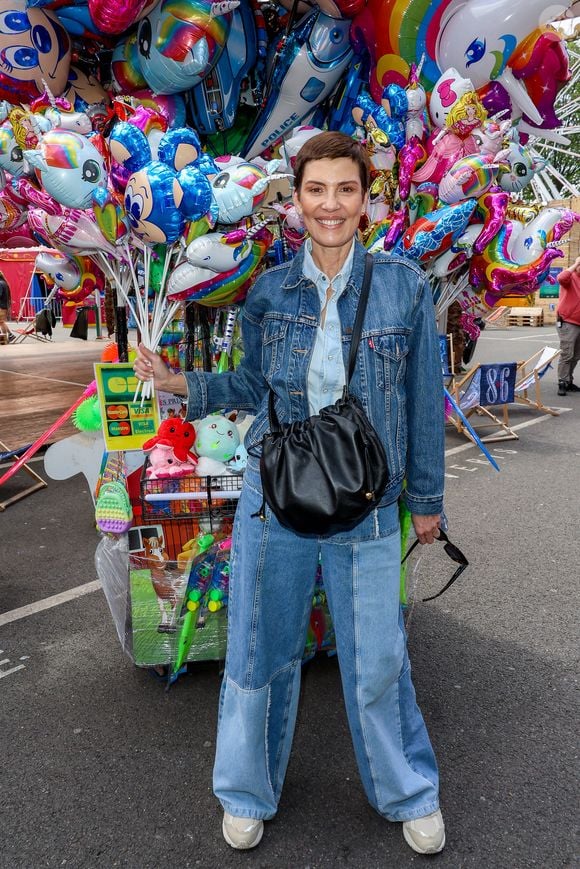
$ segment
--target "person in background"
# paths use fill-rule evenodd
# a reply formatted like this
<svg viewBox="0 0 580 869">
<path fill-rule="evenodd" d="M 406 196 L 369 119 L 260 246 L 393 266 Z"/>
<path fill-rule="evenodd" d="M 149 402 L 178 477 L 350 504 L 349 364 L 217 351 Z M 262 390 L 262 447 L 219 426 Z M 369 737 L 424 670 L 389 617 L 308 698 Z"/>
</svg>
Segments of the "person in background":
<svg viewBox="0 0 580 869">
<path fill-rule="evenodd" d="M 571 392 L 580 392 L 580 387 L 573 383 L 573 373 L 577 363 L 580 359 L 580 256 L 578 256 L 572 265 L 559 273 L 558 280 L 560 287 L 559 301 L 557 311 L 559 335 L 561 353 L 558 364 L 558 396 L 564 396 Z"/>
<path fill-rule="evenodd" d="M 10 331 L 7 324 L 9 303 L 9 289 L 8 284 L 2 272 L 0 272 L 0 343 L 5 344 L 9 343 L 15 340 L 15 336 Z"/>
<path fill-rule="evenodd" d="M 221 691 L 213 785 L 224 810 L 222 830 L 226 842 L 235 849 L 253 848 L 261 841 L 265 822 L 276 816 L 291 749 L 300 693 L 301 667 L 319 559 L 334 627 L 345 702 L 355 754 L 367 800 L 385 820 L 401 823 L 405 841 L 416 853 L 431 854 L 443 850 L 446 833 L 439 805 L 439 781 L 436 760 L 414 692 L 399 595 L 401 544 L 397 498 L 404 496 L 419 542 L 431 544 L 439 535 L 444 479 L 444 407 L 439 348 L 431 289 L 424 273 L 415 263 L 396 256 L 375 254 L 369 300 L 350 390 L 359 399 L 383 442 L 391 476 L 378 508 L 349 531 L 321 536 L 300 535 L 282 526 L 267 506 L 264 521 L 259 516 L 263 500 L 258 453 L 268 426 L 268 394 L 273 390 L 280 422 L 302 421 L 341 397 L 346 378 L 345 365 L 363 278 L 366 249 L 354 238 L 367 203 L 370 163 L 365 149 L 342 132 L 324 132 L 313 137 L 300 149 L 295 162 L 294 200 L 310 236 L 292 261 L 267 269 L 250 290 L 242 310 L 243 359 L 235 371 L 218 374 L 198 371 L 172 374 L 158 355 L 140 345 L 133 368 L 140 381 L 154 380 L 155 388 L 188 397 L 187 418 L 195 421 L 218 409 L 235 408 L 257 414 L 244 440 L 249 455 L 233 531 L 226 666 Z"/>
<path fill-rule="evenodd" d="M 463 314 L 463 309 L 458 300 L 454 300 L 448 308 L 447 317 L 447 333 L 452 335 L 453 357 L 453 370 L 456 375 L 462 373 L 466 370 L 463 366 L 463 358 L 465 347 L 466 336 L 461 322 L 461 318 Z"/>
</svg>

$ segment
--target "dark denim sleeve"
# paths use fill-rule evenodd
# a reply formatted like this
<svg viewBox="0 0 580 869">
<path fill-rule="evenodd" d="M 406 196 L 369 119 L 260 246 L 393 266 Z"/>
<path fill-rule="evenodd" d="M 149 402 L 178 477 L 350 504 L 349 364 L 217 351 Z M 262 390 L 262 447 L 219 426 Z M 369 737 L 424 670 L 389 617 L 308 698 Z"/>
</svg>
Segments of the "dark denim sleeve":
<svg viewBox="0 0 580 869">
<path fill-rule="evenodd" d="M 201 371 L 184 372 L 188 389 L 187 412 L 187 420 L 200 419 L 213 412 L 228 408 L 244 409 L 255 414 L 269 386 L 262 374 L 262 345 L 261 316 L 259 312 L 259 304 L 260 295 L 257 282 L 248 298 L 242 312 L 241 326 L 244 355 L 242 360 L 235 371 L 218 374 Z"/>
<path fill-rule="evenodd" d="M 407 361 L 406 387 L 408 434 L 407 473 L 407 487 L 404 495 L 406 503 L 412 513 L 424 515 L 435 515 L 441 513 L 443 506 L 444 474 L 444 399 L 440 357 L 431 288 L 426 278 L 421 276 L 418 285 L 417 299 L 414 312 Z"/>
</svg>

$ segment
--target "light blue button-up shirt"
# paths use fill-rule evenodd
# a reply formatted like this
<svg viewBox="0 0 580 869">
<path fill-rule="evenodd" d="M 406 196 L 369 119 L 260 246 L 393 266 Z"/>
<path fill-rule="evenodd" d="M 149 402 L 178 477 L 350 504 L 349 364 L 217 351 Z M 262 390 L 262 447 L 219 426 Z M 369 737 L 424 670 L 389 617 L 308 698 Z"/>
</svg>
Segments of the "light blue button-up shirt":
<svg viewBox="0 0 580 869">
<path fill-rule="evenodd" d="M 304 246 L 303 274 L 315 284 L 320 300 L 321 312 L 325 305 L 327 289 L 331 285 L 333 291 L 327 304 L 324 327 L 318 327 L 308 374 L 307 385 L 310 415 L 318 414 L 321 408 L 333 403 L 341 397 L 346 379 L 345 370 L 342 353 L 341 328 L 337 305 L 338 299 L 344 291 L 352 269 L 354 250 L 354 239 L 349 253 L 339 273 L 330 279 L 316 266 L 312 257 L 311 239 L 307 239 Z"/>
</svg>

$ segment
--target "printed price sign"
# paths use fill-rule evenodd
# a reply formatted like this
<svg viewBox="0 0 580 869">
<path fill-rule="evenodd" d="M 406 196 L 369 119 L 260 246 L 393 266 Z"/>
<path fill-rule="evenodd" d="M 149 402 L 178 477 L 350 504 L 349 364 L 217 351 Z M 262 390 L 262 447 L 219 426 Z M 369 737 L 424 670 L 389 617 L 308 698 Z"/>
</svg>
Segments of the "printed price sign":
<svg viewBox="0 0 580 869">
<path fill-rule="evenodd" d="M 158 403 L 156 395 L 141 402 L 141 396 L 135 403 L 133 400 L 138 383 L 131 364 L 127 363 L 103 364 L 99 363 L 94 366 L 105 441 L 108 451 L 121 450 L 140 450 L 144 442 L 156 434 L 160 420 Z"/>
</svg>

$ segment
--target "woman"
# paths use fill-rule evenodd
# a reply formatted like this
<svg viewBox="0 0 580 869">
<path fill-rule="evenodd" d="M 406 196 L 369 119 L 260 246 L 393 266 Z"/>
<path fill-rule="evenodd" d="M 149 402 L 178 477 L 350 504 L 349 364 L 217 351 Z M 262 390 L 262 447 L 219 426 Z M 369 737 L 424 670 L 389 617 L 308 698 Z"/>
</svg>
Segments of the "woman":
<svg viewBox="0 0 580 869">
<path fill-rule="evenodd" d="M 294 201 L 310 237 L 292 262 L 270 269 L 259 278 L 245 302 L 242 317 L 244 359 L 236 371 L 217 375 L 200 372 L 171 374 L 157 355 L 140 346 L 134 368 L 139 380 L 153 379 L 156 388 L 188 396 L 188 419 L 198 419 L 215 410 L 234 406 L 257 414 L 245 440 L 250 454 L 234 528 L 229 604 L 227 659 L 221 694 L 213 790 L 224 808 L 223 837 L 234 848 L 253 848 L 262 838 L 264 823 L 276 813 L 288 761 L 298 705 L 301 665 L 319 555 L 334 627 L 348 719 L 363 785 L 371 805 L 388 820 L 402 822 L 406 842 L 419 853 L 436 853 L 444 847 L 445 831 L 439 807 L 437 766 L 412 685 L 399 597 L 400 543 L 397 501 L 406 478 L 405 498 L 420 542 L 432 543 L 438 533 L 443 487 L 443 402 L 438 344 L 431 295 L 425 276 L 415 264 L 388 255 L 375 255 L 371 289 L 351 390 L 361 400 L 386 449 L 391 476 L 380 506 L 351 531 L 317 539 L 300 536 L 281 526 L 267 508 L 265 522 L 257 518 L 262 501 L 258 459 L 253 456 L 268 428 L 267 397 L 270 386 L 276 394 L 276 407 L 281 423 L 305 418 L 341 396 L 353 323 L 363 274 L 365 250 L 354 238 L 367 198 L 369 159 L 358 143 L 340 132 L 325 132 L 310 139 L 296 156 Z"/>
</svg>

